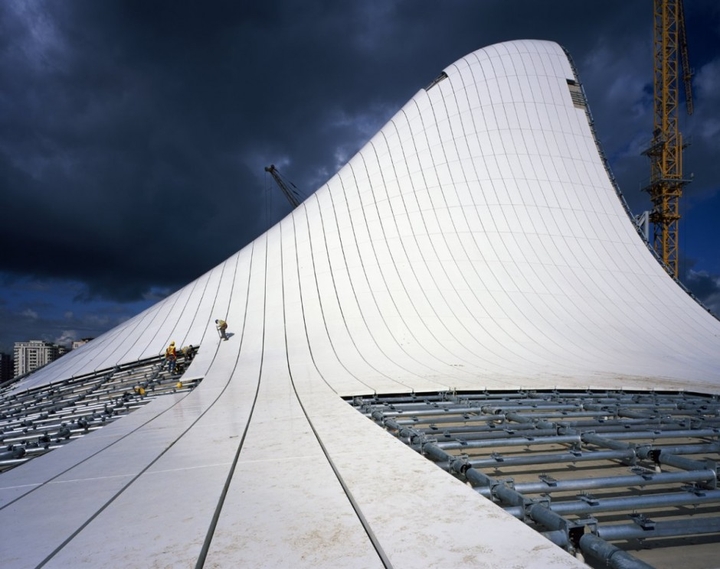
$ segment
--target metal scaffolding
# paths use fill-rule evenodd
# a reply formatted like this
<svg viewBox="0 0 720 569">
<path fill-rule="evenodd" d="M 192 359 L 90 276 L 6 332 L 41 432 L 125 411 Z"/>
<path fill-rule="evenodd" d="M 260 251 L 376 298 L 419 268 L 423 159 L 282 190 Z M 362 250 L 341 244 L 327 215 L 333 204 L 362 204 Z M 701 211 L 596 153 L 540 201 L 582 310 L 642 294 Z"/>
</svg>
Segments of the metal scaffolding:
<svg viewBox="0 0 720 569">
<path fill-rule="evenodd" d="M 182 371 L 192 356 L 179 355 L 177 369 L 172 373 L 165 368 L 163 356 L 154 357 L 26 390 L 14 390 L 12 385 L 0 391 L 0 473 L 4 472 L 94 431 L 141 407 L 161 395 L 192 390 L 201 380 L 182 381 Z"/>
<path fill-rule="evenodd" d="M 660 538 L 678 538 L 708 534 L 720 534 L 720 491 L 717 487 L 717 460 L 720 453 L 720 402 L 716 396 L 687 393 L 609 391 L 552 391 L 488 392 L 446 392 L 422 394 L 357 397 L 347 400 L 357 409 L 411 447 L 501 507 L 571 553 L 594 559 L 612 567 L 650 567 L 625 551 L 657 546 Z"/>
</svg>

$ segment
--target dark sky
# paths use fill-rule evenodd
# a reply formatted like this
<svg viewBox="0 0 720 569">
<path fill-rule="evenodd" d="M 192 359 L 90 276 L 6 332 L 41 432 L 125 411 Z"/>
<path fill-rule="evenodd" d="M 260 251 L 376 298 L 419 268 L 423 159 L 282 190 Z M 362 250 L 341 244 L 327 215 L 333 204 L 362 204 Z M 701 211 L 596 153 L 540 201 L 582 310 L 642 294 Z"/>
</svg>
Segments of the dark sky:
<svg viewBox="0 0 720 569">
<path fill-rule="evenodd" d="M 62 342 L 101 334 L 214 267 L 287 214 L 291 208 L 263 167 L 272 163 L 307 196 L 340 168 L 404 103 L 454 61 L 475 50 L 500 41 L 526 38 L 556 40 L 571 53 L 587 94 L 599 137 L 630 208 L 637 214 L 650 207 L 649 197 L 638 189 L 649 181 L 649 160 L 640 153 L 652 136 L 652 1 L 423 0 L 295 1 L 1 0 L 0 13 L 0 351 L 11 352 L 14 341 L 37 339 Z M 686 0 L 686 15 L 695 100 L 695 114 L 681 117 L 682 132 L 693 141 L 685 152 L 684 173 L 695 175 L 681 202 L 681 278 L 716 314 L 720 311 L 720 4 L 715 0 Z"/>
</svg>

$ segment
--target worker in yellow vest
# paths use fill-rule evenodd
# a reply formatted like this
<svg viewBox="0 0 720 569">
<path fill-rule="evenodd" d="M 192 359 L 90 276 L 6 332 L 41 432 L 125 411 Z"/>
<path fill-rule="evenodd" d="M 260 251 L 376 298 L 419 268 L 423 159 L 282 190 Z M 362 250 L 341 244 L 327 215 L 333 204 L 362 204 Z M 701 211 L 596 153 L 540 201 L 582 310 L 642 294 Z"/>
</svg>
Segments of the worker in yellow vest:
<svg viewBox="0 0 720 569">
<path fill-rule="evenodd" d="M 172 374 L 175 372 L 175 368 L 177 359 L 177 354 L 174 341 L 171 341 L 170 345 L 166 348 L 165 357 L 170 373 Z"/>
</svg>

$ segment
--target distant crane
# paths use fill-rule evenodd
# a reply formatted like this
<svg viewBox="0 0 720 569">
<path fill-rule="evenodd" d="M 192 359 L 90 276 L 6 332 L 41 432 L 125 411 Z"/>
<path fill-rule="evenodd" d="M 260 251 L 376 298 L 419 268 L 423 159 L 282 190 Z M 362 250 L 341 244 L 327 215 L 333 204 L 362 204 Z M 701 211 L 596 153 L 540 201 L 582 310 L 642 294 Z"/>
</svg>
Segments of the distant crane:
<svg viewBox="0 0 720 569">
<path fill-rule="evenodd" d="M 692 73 L 689 63 L 683 4 L 683 0 L 654 0 L 654 123 L 653 136 L 649 148 L 643 152 L 651 161 L 650 184 L 643 189 L 649 193 L 653 206 L 649 218 L 653 225 L 653 246 L 670 274 L 678 278 L 678 242 L 679 202 L 684 186 L 691 181 L 682 177 L 682 153 L 684 146 L 678 124 L 678 85 L 680 77 L 680 64 L 682 65 L 687 114 L 693 113 L 692 89 L 691 85 Z"/>
<path fill-rule="evenodd" d="M 271 175 L 279 187 L 294 209 L 298 207 L 303 200 L 302 200 L 299 192 L 293 183 L 285 180 L 273 164 L 264 169 Z"/>
</svg>

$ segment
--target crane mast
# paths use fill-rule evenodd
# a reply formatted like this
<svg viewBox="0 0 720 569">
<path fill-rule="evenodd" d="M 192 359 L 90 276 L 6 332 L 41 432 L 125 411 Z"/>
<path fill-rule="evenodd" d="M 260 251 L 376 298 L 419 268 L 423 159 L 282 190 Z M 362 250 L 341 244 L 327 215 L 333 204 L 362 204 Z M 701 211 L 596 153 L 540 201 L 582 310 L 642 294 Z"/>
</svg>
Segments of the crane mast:
<svg viewBox="0 0 720 569">
<path fill-rule="evenodd" d="M 682 62 L 687 112 L 692 113 L 691 71 L 689 66 L 683 7 L 683 0 L 654 0 L 654 31 L 653 38 L 654 60 L 654 122 L 653 137 L 649 147 L 644 153 L 650 158 L 651 164 L 650 184 L 644 189 L 649 193 L 653 206 L 649 219 L 653 224 L 653 246 L 669 273 L 678 278 L 678 243 L 679 201 L 684 187 L 689 181 L 682 176 L 682 154 L 684 146 L 678 122 L 680 67 Z"/>
</svg>

